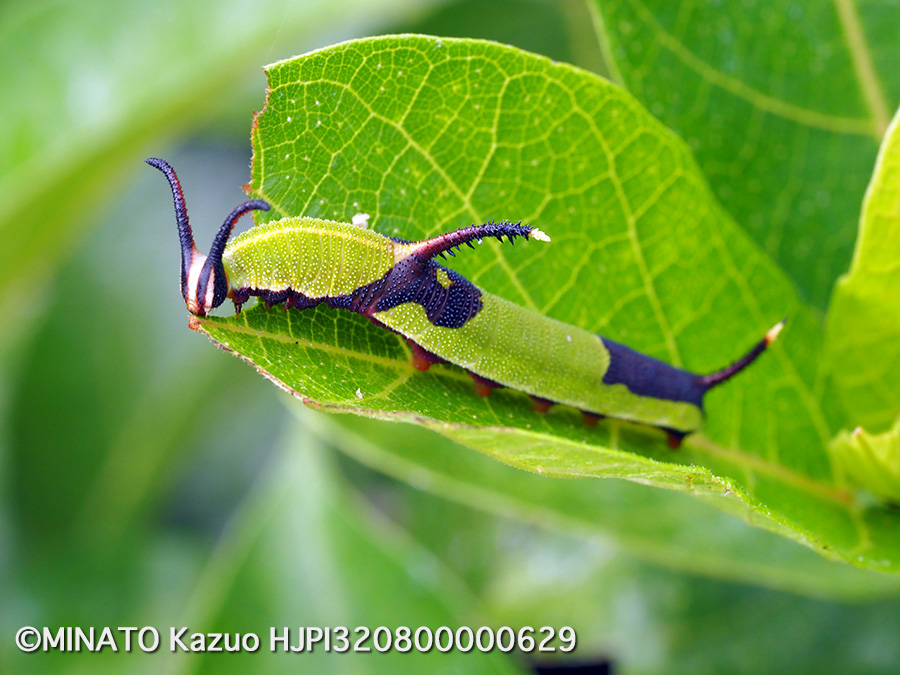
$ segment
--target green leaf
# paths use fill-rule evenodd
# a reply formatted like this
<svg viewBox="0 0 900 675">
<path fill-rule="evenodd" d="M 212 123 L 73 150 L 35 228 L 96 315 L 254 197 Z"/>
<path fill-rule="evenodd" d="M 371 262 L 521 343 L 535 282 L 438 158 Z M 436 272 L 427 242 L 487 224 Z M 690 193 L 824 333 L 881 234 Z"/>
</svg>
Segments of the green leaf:
<svg viewBox="0 0 900 675">
<path fill-rule="evenodd" d="M 6 501 L 16 515 L 17 530 L 30 533 L 21 548 L 34 549 L 67 543 L 99 557 L 122 545 L 124 536 L 140 532 L 154 506 L 168 500 L 172 481 L 204 448 L 225 438 L 241 437 L 241 420 L 232 417 L 224 424 L 208 424 L 234 395 L 245 401 L 245 412 L 257 418 L 271 425 L 282 413 L 256 375 L 210 351 L 183 329 L 183 302 L 178 293 L 170 293 L 177 270 L 170 257 L 176 237 L 170 221 L 162 227 L 154 206 L 165 193 L 165 185 L 148 179 L 101 220 L 101 226 L 71 260 L 62 266 L 43 299 L 48 311 L 16 358 L 6 409 L 7 421 L 0 434 L 9 468 Z M 172 161 L 193 177 L 192 215 L 221 214 L 223 201 L 237 198 L 243 152 L 208 151 L 206 163 L 181 155 Z M 256 444 L 265 440 L 257 429 L 244 431 Z M 217 165 L 237 166 L 232 173 L 210 170 Z M 112 312 L 85 310 L 87 301 L 94 308 L 115 308 Z M 122 253 L 140 251 L 138 258 Z"/>
<path fill-rule="evenodd" d="M 553 480 L 512 470 L 477 453 L 466 453 L 452 443 L 413 425 L 387 425 L 353 415 L 325 416 L 299 408 L 305 428 L 336 443 L 347 454 L 414 487 L 404 489 L 350 463 L 348 474 L 375 493 L 376 504 L 388 504 L 388 513 L 465 577 L 495 620 L 523 625 L 571 625 L 578 631 L 578 659 L 612 658 L 617 672 L 770 672 L 789 659 L 795 672 L 812 672 L 814 664 L 843 663 L 848 671 L 859 670 L 862 662 L 873 665 L 872 672 L 884 672 L 897 660 L 900 647 L 892 638 L 900 624 L 900 604 L 896 599 L 900 577 L 861 570 L 839 562 L 829 562 L 804 547 L 738 521 L 684 495 L 619 481 Z M 696 575 L 668 570 L 641 560 L 655 560 L 664 566 L 696 570 Z M 821 639 L 839 629 L 842 640 Z M 501 516 L 481 515 L 460 503 Z M 771 591 L 759 585 L 790 590 Z"/>
<path fill-rule="evenodd" d="M 463 586 L 432 556 L 373 511 L 360 509 L 362 502 L 346 489 L 333 465 L 333 457 L 298 424 L 289 425 L 283 444 L 230 524 L 199 579 L 181 617 L 174 625 L 196 627 L 197 631 L 255 632 L 261 636 L 259 653 L 230 654 L 226 660 L 215 654 L 169 654 L 171 672 L 313 672 L 434 672 L 519 673 L 519 667 L 503 653 L 419 651 L 378 653 L 369 639 L 370 653 L 327 653 L 321 645 L 309 652 L 291 654 L 269 653 L 269 629 L 274 626 L 279 632 L 290 626 L 294 645 L 301 626 L 348 627 L 351 645 L 362 636 L 351 632 L 358 626 L 397 628 L 403 626 L 451 627 L 484 625 L 477 604 Z"/>
<path fill-rule="evenodd" d="M 550 479 L 529 472 L 513 471 L 481 454 L 462 451 L 458 445 L 414 425 L 388 425 L 357 416 L 326 416 L 310 412 L 300 415 L 306 429 L 366 466 L 453 501 L 480 510 L 608 548 L 612 547 L 641 560 L 714 578 L 723 579 L 817 597 L 860 601 L 900 595 L 900 578 L 829 561 L 805 547 L 745 523 L 681 492 L 653 489 L 622 480 L 598 482 L 590 479 Z M 458 518 L 446 517 L 438 538 L 455 548 L 459 529 L 469 532 L 469 521 L 457 524 Z M 517 589 L 524 603 L 535 587 L 526 584 Z M 502 578 L 493 557 L 486 558 L 494 562 L 486 572 Z M 434 526 L 427 518 L 423 527 Z"/>
<path fill-rule="evenodd" d="M 849 478 L 857 484 L 869 490 L 876 495 L 895 504 L 900 503 L 900 417 L 890 431 L 880 434 L 870 434 L 858 426 L 852 433 L 843 431 L 836 436 L 830 446 L 833 456 L 843 467 Z"/>
<path fill-rule="evenodd" d="M 836 485 L 826 446 L 833 429 L 813 390 L 821 342 L 820 329 L 787 280 L 717 205 L 684 144 L 653 119 L 629 94 L 588 73 L 497 44 L 407 36 L 353 41 L 268 67 L 270 94 L 253 132 L 254 153 L 252 192 L 273 204 L 267 218 L 300 215 L 348 220 L 360 210 L 372 214 L 371 225 L 384 234 L 414 238 L 493 218 L 519 218 L 539 226 L 555 239 L 550 246 L 502 247 L 493 243 L 457 260 L 454 267 L 487 290 L 699 373 L 717 369 L 747 349 L 780 317 L 791 316 L 790 326 L 759 365 L 707 398 L 707 426 L 676 455 L 666 449 L 660 432 L 612 421 L 587 429 L 574 411 L 560 407 L 541 417 L 518 391 L 499 391 L 486 400 L 473 394 L 467 375 L 450 366 L 419 373 L 409 365 L 409 348 L 393 333 L 375 330 L 363 317 L 324 309 L 302 312 L 252 310 L 230 319 L 207 318 L 194 322 L 218 342 L 248 359 L 270 377 L 316 407 L 418 422 L 512 465 L 551 475 L 619 477 L 690 493 L 760 525 L 795 538 L 833 556 L 881 569 L 900 567 L 896 513 L 863 510 L 852 495 Z"/>
<path fill-rule="evenodd" d="M 807 4 L 790 0 L 748 4 L 739 0 L 710 3 L 678 3 L 665 0 L 586 0 L 594 12 L 598 35 L 614 76 L 656 116 L 686 139 L 719 200 L 739 224 L 789 273 L 804 295 L 818 308 L 824 309 L 834 281 L 847 267 L 855 238 L 854 225 L 869 172 L 892 110 L 900 100 L 900 74 L 893 54 L 900 25 L 900 12 L 895 4 L 856 3 L 851 0 Z"/>
<path fill-rule="evenodd" d="M 567 621 L 578 630 L 580 655 L 596 653 L 614 660 L 616 673 L 794 673 L 844 672 L 878 674 L 896 672 L 900 649 L 896 636 L 900 626 L 900 606 L 895 599 L 841 604 L 696 576 L 672 573 L 599 548 L 555 550 L 538 540 L 529 552 L 526 546 L 513 547 L 503 559 L 494 563 L 497 578 L 484 604 L 509 620 L 526 623 L 538 620 L 552 626 Z"/>
<path fill-rule="evenodd" d="M 879 431 L 886 429 L 900 413 L 900 309 L 900 175 L 900 113 L 893 121 L 883 143 L 863 205 L 855 254 L 850 270 L 836 285 L 827 321 L 827 362 L 834 390 L 845 408 L 850 423 Z"/>
</svg>

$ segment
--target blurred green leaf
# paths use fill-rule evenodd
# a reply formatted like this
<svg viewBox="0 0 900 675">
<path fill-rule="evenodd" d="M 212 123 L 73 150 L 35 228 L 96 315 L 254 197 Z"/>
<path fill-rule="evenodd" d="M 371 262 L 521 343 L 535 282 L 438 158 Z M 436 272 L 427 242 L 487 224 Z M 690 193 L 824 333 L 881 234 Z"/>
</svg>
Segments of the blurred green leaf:
<svg viewBox="0 0 900 675">
<path fill-rule="evenodd" d="M 89 2 L 68 1 L 47 3 L 4 3 L 0 8 L 0 90 L 22 94 L 0 99 L 0 115 L 5 127 L 0 139 L 0 193 L 10 197 L 0 217 L 0 291 L 3 313 L 14 310 L 19 293 L 46 279 L 90 223 L 90 218 L 121 185 L 122 178 L 138 168 L 149 147 L 192 127 L 228 102 L 235 83 L 258 76 L 257 64 L 273 58 L 285 49 L 292 53 L 318 39 L 317 35 L 344 22 L 350 10 L 361 24 L 414 11 L 417 5 L 409 0 L 374 1 L 332 0 L 246 2 L 242 0 L 184 2 L 165 0 L 148 5 L 105 0 Z M 110 26 L 127 26 L 127 30 L 110 30 Z M 11 329 L 6 322 L 0 331 Z"/>
<path fill-rule="evenodd" d="M 900 503 L 900 417 L 890 430 L 880 434 L 871 434 L 858 426 L 852 433 L 844 430 L 833 439 L 830 448 L 836 462 L 840 464 L 850 480 L 856 484 L 867 489 L 882 499 L 887 500 L 896 505 Z"/>
<path fill-rule="evenodd" d="M 335 425 L 352 429 L 335 437 L 343 451 L 416 487 L 403 487 L 377 473 L 358 469 L 356 460 L 342 462 L 356 483 L 365 483 L 375 502 L 472 583 L 475 593 L 492 616 L 521 625 L 572 625 L 580 636 L 575 661 L 611 660 L 614 672 L 778 672 L 786 666 L 793 672 L 891 672 L 900 646 L 893 637 L 900 626 L 900 604 L 896 599 L 897 575 L 881 575 L 830 562 L 796 544 L 752 528 L 684 496 L 617 481 L 551 481 L 523 472 L 509 472 L 501 465 L 475 453 L 465 453 L 446 440 L 412 425 L 387 425 L 356 416 L 326 416 L 307 411 L 301 416 L 306 427 L 331 439 Z M 645 553 L 634 545 L 650 528 L 658 531 L 647 543 L 661 548 L 664 541 L 672 548 L 671 561 L 660 555 L 662 566 L 681 566 L 683 551 L 736 557 L 731 563 L 723 559 L 722 574 L 697 566 L 703 577 L 644 564 Z M 532 514 L 543 506 L 584 521 L 584 529 Z M 746 576 L 745 560 L 752 565 L 758 561 L 772 568 L 772 578 Z M 479 517 L 474 507 L 518 519 Z M 864 593 L 833 594 L 835 588 L 863 590 L 851 578 L 867 587 Z M 490 485 L 499 480 L 498 492 L 510 497 L 507 509 Z M 788 592 L 766 590 L 758 584 L 792 589 Z M 523 516 L 540 526 L 540 530 L 521 523 Z M 734 564 L 739 572 L 729 576 L 728 564 Z M 614 531 L 622 525 L 622 546 Z M 368 444 L 377 444 L 383 450 L 370 452 Z M 810 593 L 817 598 L 798 597 L 797 592 Z"/>
<path fill-rule="evenodd" d="M 503 653 L 432 653 L 347 654 L 325 653 L 321 644 L 310 654 L 269 653 L 270 627 L 291 629 L 293 637 L 304 626 L 395 627 L 483 625 L 478 602 L 438 560 L 369 508 L 341 482 L 328 453 L 296 423 L 289 426 L 276 452 L 269 456 L 249 493 L 237 507 L 212 550 L 175 528 L 164 534 L 143 529 L 134 550 L 105 566 L 85 565 L 85 557 L 72 546 L 66 556 L 33 556 L 5 597 L 0 612 L 0 624 L 11 636 L 20 625 L 155 626 L 161 635 L 162 645 L 156 653 L 123 653 L 121 640 L 119 653 L 58 652 L 24 654 L 5 643 L 0 650 L 4 672 L 251 672 L 258 673 L 285 672 L 396 672 L 408 664 L 418 672 L 518 673 L 516 665 Z M 254 632 L 260 636 L 260 649 L 253 654 L 173 654 L 168 651 L 169 627 L 189 626 L 189 632 Z"/>
<path fill-rule="evenodd" d="M 414 239 L 469 223 L 508 217 L 538 224 L 555 238 L 552 246 L 510 248 L 491 244 L 453 266 L 484 288 L 556 318 L 601 333 L 696 372 L 710 372 L 746 349 L 781 315 L 793 318 L 783 338 L 757 366 L 707 399 L 707 427 L 675 455 L 662 446 L 660 432 L 609 420 L 590 430 L 563 406 L 541 417 L 517 391 L 498 391 L 487 401 L 473 393 L 466 374 L 448 366 L 421 373 L 410 367 L 408 346 L 391 332 L 374 330 L 364 318 L 325 309 L 267 313 L 260 308 L 229 319 L 203 318 L 195 324 L 225 347 L 240 354 L 300 398 L 321 408 L 415 421 L 513 465 L 549 475 L 618 477 L 691 493 L 749 521 L 800 540 L 822 552 L 877 569 L 900 569 L 899 517 L 894 511 L 866 510 L 835 482 L 826 446 L 833 430 L 813 391 L 821 332 L 786 280 L 717 206 L 684 145 L 646 113 L 627 93 L 590 74 L 510 48 L 483 42 L 406 36 L 353 41 L 268 67 L 270 97 L 253 131 L 255 151 L 251 192 L 274 205 L 267 218 L 301 214 L 347 221 L 360 210 L 372 214 L 372 225 L 384 234 Z"/>
<path fill-rule="evenodd" d="M 724 1 L 712 3 L 681 3 L 664 0 L 586 0 L 594 12 L 598 35 L 615 78 L 689 143 L 715 194 L 729 212 L 788 273 L 814 306 L 825 308 L 834 280 L 846 269 L 853 245 L 858 209 L 878 146 L 892 111 L 900 100 L 900 71 L 896 67 L 895 47 L 900 30 L 900 11 L 895 3 L 857 3 L 847 0 L 830 3 Z"/>
<path fill-rule="evenodd" d="M 49 550 L 63 541 L 77 544 L 78 554 L 103 556 L 121 545 L 129 533 L 143 532 L 154 506 L 165 500 L 172 483 L 199 452 L 215 441 L 219 429 L 235 442 L 242 437 L 238 418 L 218 422 L 221 409 L 239 396 L 247 413 L 270 424 L 284 413 L 274 402 L 276 395 L 229 359 L 209 351 L 184 328 L 184 305 L 174 281 L 178 277 L 177 240 L 171 220 L 162 225 L 151 207 L 166 190 L 155 175 L 145 174 L 140 188 L 123 194 L 99 227 L 60 270 L 44 299 L 49 311 L 34 327 L 33 335 L 18 357 L 9 408 L 8 432 L 0 437 L 10 448 L 4 459 L 9 495 L 18 526 L 30 534 L 22 544 L 25 551 Z M 191 206 L 201 236 L 213 221 L 204 215 L 226 211 L 221 203 L 239 199 L 243 151 L 205 150 L 206 158 L 187 157 L 178 163 L 204 175 L 191 181 L 198 193 Z M 213 175 L 209 168 L 222 164 L 235 167 L 231 173 L 223 169 Z M 252 436 L 258 444 L 265 438 L 255 429 Z M 111 307 L 111 314 L 87 308 Z"/>
<path fill-rule="evenodd" d="M 849 600 L 868 600 L 900 595 L 900 578 L 829 561 L 798 544 L 745 523 L 682 493 L 652 489 L 626 481 L 552 480 L 528 472 L 514 471 L 477 453 L 467 452 L 448 440 L 413 425 L 387 425 L 357 416 L 326 417 L 312 413 L 301 414 L 305 427 L 357 461 L 411 485 L 477 509 L 591 542 L 618 548 L 632 556 L 657 564 L 704 575 L 820 597 Z M 442 525 L 440 537 L 454 547 L 456 527 L 449 520 Z M 492 577 L 498 574 L 496 564 L 491 564 Z M 519 591 L 528 596 L 527 585 Z"/>
<path fill-rule="evenodd" d="M 673 572 L 587 547 L 551 548 L 541 540 L 508 547 L 508 556 L 494 560 L 495 582 L 483 602 L 497 614 L 525 624 L 537 620 L 554 626 L 567 621 L 578 628 L 580 657 L 597 654 L 613 661 L 616 673 L 810 673 L 863 673 L 880 674 L 896 672 L 900 649 L 896 636 L 900 625 L 900 602 L 873 598 L 870 603 L 842 604 Z"/>
<path fill-rule="evenodd" d="M 849 272 L 838 281 L 829 311 L 827 325 L 827 362 L 835 394 L 839 396 L 851 425 L 878 431 L 886 429 L 900 413 L 900 261 L 900 114 L 894 118 L 883 143 L 863 205 L 855 254 Z"/>
<path fill-rule="evenodd" d="M 404 32 L 451 37 L 489 39 L 547 56 L 552 59 L 572 63 L 573 59 L 566 14 L 567 9 L 572 3 L 562 3 L 551 0 L 492 0 L 488 3 L 481 0 L 456 0 L 441 5 L 428 15 L 412 23 L 409 30 Z"/>
<path fill-rule="evenodd" d="M 21 625 L 168 625 L 191 583 L 193 558 L 203 556 L 204 540 L 179 504 L 180 483 L 190 483 L 190 502 L 227 513 L 240 498 L 239 489 L 252 481 L 259 456 L 242 448 L 266 446 L 266 430 L 250 429 L 241 418 L 221 419 L 219 412 L 237 396 L 244 402 L 242 409 L 258 423 L 276 426 L 284 411 L 272 402 L 278 395 L 224 356 L 211 353 L 184 326 L 183 303 L 174 284 L 179 263 L 171 257 L 177 241 L 170 221 L 163 237 L 154 206 L 166 187 L 146 173 L 137 189 L 124 190 L 111 204 L 109 214 L 97 217 L 98 230 L 88 237 L 45 288 L 45 304 L 51 311 L 38 317 L 14 360 L 4 428 L 0 431 L 0 518 L 8 523 L 9 537 L 0 542 L 0 632 L 12 636 Z M 192 213 L 203 221 L 208 212 L 221 216 L 223 202 L 238 198 L 245 149 L 206 148 L 174 157 L 178 165 L 196 169 L 198 194 L 192 202 Z M 0 647 L 0 673 L 124 671 L 121 663 L 102 654 L 61 654 L 37 661 L 16 650 L 11 639 Z M 203 480 L 217 480 L 217 490 L 205 489 L 204 481 L 182 477 L 215 445 L 228 460 L 219 471 L 203 471 Z M 247 482 L 229 480 L 228 471 L 242 471 Z"/>
<path fill-rule="evenodd" d="M 369 641 L 372 653 L 327 653 L 322 646 L 303 654 L 269 653 L 269 627 L 289 628 L 295 645 L 298 630 L 307 626 L 347 626 L 351 644 L 362 636 L 353 632 L 357 626 L 396 628 L 400 626 L 458 627 L 483 625 L 474 600 L 440 562 L 375 513 L 361 511 L 361 503 L 346 491 L 326 450 L 299 425 L 289 427 L 283 445 L 231 523 L 198 582 L 179 625 L 194 626 L 200 631 L 257 632 L 262 640 L 259 652 L 223 655 L 170 655 L 171 672 L 347 672 L 520 673 L 510 658 L 501 653 L 419 651 L 378 653 Z"/>
</svg>

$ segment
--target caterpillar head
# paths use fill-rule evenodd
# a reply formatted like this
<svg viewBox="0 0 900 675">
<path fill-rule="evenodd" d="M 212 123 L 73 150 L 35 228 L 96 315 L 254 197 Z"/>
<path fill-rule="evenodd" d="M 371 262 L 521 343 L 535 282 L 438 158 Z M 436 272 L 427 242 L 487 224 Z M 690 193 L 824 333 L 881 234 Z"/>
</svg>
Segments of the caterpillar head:
<svg viewBox="0 0 900 675">
<path fill-rule="evenodd" d="M 148 158 L 146 162 L 163 173 L 169 182 L 172 192 L 181 248 L 181 291 L 189 312 L 197 316 L 205 316 L 212 309 L 222 304 L 229 293 L 229 284 L 222 260 L 225 246 L 234 226 L 241 216 L 251 210 L 269 210 L 269 204 L 260 200 L 251 200 L 238 205 L 228 216 L 219 230 L 212 244 L 208 256 L 196 249 L 181 186 L 174 169 L 165 161 L 157 158 Z"/>
</svg>

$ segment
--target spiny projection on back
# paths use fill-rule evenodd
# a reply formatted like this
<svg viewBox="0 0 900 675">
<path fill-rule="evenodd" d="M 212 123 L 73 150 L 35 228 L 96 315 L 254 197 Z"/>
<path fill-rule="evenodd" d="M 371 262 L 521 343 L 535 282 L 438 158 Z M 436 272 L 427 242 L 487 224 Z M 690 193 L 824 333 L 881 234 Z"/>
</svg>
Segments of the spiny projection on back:
<svg viewBox="0 0 900 675">
<path fill-rule="evenodd" d="M 420 241 L 395 239 L 353 224 L 290 217 L 255 227 L 230 240 L 236 220 L 249 211 L 270 209 L 265 201 L 251 200 L 237 206 L 221 226 L 207 256 L 199 252 L 194 243 L 182 190 L 174 170 L 163 160 L 152 158 L 146 161 L 165 175 L 171 187 L 182 253 L 181 290 L 189 312 L 202 317 L 230 297 L 237 311 L 253 295 L 269 307 L 283 302 L 285 308 L 306 309 L 322 304 L 355 312 L 404 337 L 411 346 L 414 366 L 423 371 L 435 363 L 450 363 L 469 371 L 478 393 L 484 395 L 501 386 L 526 392 L 540 413 L 559 403 L 580 409 L 586 422 L 592 425 L 604 417 L 628 420 L 665 430 L 671 448 L 677 448 L 685 436 L 701 428 L 705 393 L 726 382 L 753 363 L 778 336 L 785 322 L 778 322 L 749 352 L 726 368 L 704 375 L 680 369 L 613 341 L 517 305 L 481 289 L 456 272 L 436 263 L 435 259 L 491 237 L 513 243 L 516 238 L 547 242 L 551 239 L 538 228 L 506 221 L 476 224 Z"/>
</svg>

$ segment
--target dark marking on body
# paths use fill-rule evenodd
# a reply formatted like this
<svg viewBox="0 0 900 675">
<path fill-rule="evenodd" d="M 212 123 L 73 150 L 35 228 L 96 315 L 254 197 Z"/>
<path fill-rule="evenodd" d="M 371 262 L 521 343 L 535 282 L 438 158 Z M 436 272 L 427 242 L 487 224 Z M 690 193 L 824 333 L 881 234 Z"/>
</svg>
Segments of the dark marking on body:
<svg viewBox="0 0 900 675">
<path fill-rule="evenodd" d="M 391 268 L 383 277 L 357 289 L 351 294 L 322 298 L 311 298 L 290 288 L 280 291 L 273 291 L 265 289 L 243 288 L 232 292 L 232 298 L 237 312 L 250 296 L 258 296 L 268 308 L 285 301 L 287 307 L 306 309 L 323 302 L 334 308 L 340 308 L 367 316 L 407 303 L 416 303 L 422 306 L 430 323 L 444 328 L 460 328 L 480 311 L 483 305 L 480 290 L 457 272 L 443 267 L 431 260 L 423 260 L 414 254 Z M 446 274 L 450 282 L 446 287 L 439 282 L 437 274 L 440 269 Z"/>
<path fill-rule="evenodd" d="M 349 309 L 367 314 L 385 311 L 405 303 L 416 303 L 422 306 L 430 323 L 436 326 L 447 328 L 461 328 L 482 309 L 481 291 L 459 273 L 439 265 L 430 259 L 424 259 L 414 254 L 392 267 L 383 278 L 359 289 L 350 296 Z M 445 287 L 438 279 L 438 271 L 444 271 L 450 283 Z"/>
<path fill-rule="evenodd" d="M 703 382 L 702 377 L 694 373 L 676 368 L 664 362 L 645 355 L 612 340 L 600 337 L 610 354 L 610 365 L 602 380 L 606 385 L 624 384 L 632 394 L 677 402 L 685 402 L 696 406 L 702 410 L 703 396 L 708 388 Z"/>
</svg>

